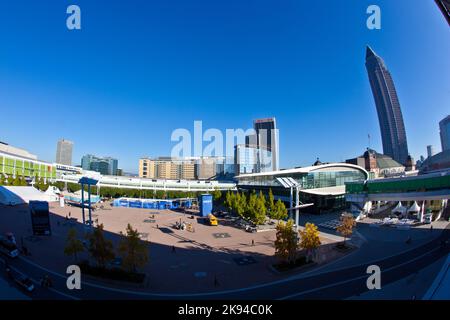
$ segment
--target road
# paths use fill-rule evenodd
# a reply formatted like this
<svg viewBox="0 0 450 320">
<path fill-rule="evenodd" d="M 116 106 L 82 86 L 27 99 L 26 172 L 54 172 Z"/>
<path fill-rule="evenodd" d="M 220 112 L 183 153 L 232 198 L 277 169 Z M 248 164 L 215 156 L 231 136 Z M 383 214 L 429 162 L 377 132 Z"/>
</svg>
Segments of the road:
<svg viewBox="0 0 450 320">
<path fill-rule="evenodd" d="M 366 281 L 369 276 L 366 272 L 368 266 L 374 264 L 379 266 L 381 270 L 381 286 L 385 285 L 412 275 L 419 270 L 436 261 L 450 252 L 450 245 L 441 246 L 442 241 L 449 241 L 449 225 L 440 236 L 429 242 L 399 254 L 368 263 L 300 278 L 294 277 L 270 283 L 235 290 L 219 291 L 212 293 L 184 294 L 161 294 L 138 291 L 125 290 L 110 288 L 82 280 L 82 290 L 69 290 L 66 286 L 66 275 L 57 274 L 50 270 L 46 270 L 23 257 L 8 260 L 9 265 L 28 275 L 36 283 L 38 288 L 30 296 L 34 299 L 74 299 L 88 300 L 105 299 L 109 300 L 118 299 L 162 299 L 166 300 L 175 299 L 203 300 L 212 299 L 237 300 L 310 299 L 343 299 L 360 294 L 367 291 Z M 53 282 L 53 288 L 47 289 L 40 288 L 38 284 L 40 278 L 45 274 L 49 274 Z M 1 271 L 0 276 L 5 276 L 4 271 Z"/>
</svg>

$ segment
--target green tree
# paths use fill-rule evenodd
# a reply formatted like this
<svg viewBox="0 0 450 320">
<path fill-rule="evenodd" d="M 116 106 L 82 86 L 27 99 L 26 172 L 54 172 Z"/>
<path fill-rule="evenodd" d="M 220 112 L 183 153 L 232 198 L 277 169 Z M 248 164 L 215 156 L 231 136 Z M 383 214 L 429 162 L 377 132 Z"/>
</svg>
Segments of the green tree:
<svg viewBox="0 0 450 320">
<path fill-rule="evenodd" d="M 300 241 L 300 247 L 306 250 L 307 253 L 306 258 L 308 262 L 311 255 L 321 244 L 319 233 L 317 226 L 312 223 L 306 223 L 304 230 L 299 232 L 301 240 Z"/>
<path fill-rule="evenodd" d="M 226 194 L 225 201 L 225 205 L 228 209 L 229 210 L 231 211 L 233 207 L 233 200 L 234 194 L 229 191 Z"/>
<path fill-rule="evenodd" d="M 99 224 L 94 228 L 92 233 L 87 235 L 87 238 L 89 242 L 89 248 L 88 250 L 92 257 L 97 263 L 97 265 L 103 268 L 105 267 L 107 262 L 108 262 L 114 258 L 113 246 L 112 242 L 104 237 L 103 230 L 104 229 L 103 224 Z"/>
<path fill-rule="evenodd" d="M 76 228 L 70 228 L 68 232 L 66 241 L 66 245 L 64 249 L 64 254 L 70 256 L 74 257 L 74 260 L 77 261 L 78 259 L 78 253 L 80 253 L 84 251 L 84 247 L 82 241 L 77 238 Z"/>
<path fill-rule="evenodd" d="M 215 202 L 220 202 L 218 201 L 222 198 L 222 194 L 220 190 L 219 189 L 215 189 L 213 192 L 213 198 Z"/>
<path fill-rule="evenodd" d="M 340 222 L 341 222 L 339 226 L 338 226 L 336 230 L 344 237 L 343 246 L 346 246 L 346 239 L 352 235 L 354 226 L 356 225 L 356 222 L 352 214 L 345 213 L 341 215 Z"/>
<path fill-rule="evenodd" d="M 0 174 L 0 185 L 5 185 L 6 183 L 6 179 L 4 175 L 2 174 Z"/>
<path fill-rule="evenodd" d="M 13 181 L 12 185 L 15 186 L 21 186 L 21 180 L 20 176 L 16 174 L 16 175 Z"/>
<path fill-rule="evenodd" d="M 119 252 L 122 256 L 123 262 L 124 267 L 133 272 L 138 268 L 144 266 L 148 261 L 148 248 L 147 244 L 140 239 L 138 231 L 133 229 L 129 223 L 126 230 L 126 236 L 119 244 Z"/>
<path fill-rule="evenodd" d="M 277 199 L 279 200 L 275 203 L 273 211 L 271 213 L 271 218 L 278 220 L 283 220 L 287 218 L 288 216 L 287 210 L 283 202 L 279 199 Z"/>
<path fill-rule="evenodd" d="M 276 238 L 275 243 L 275 254 L 278 258 L 284 262 L 289 263 L 295 262 L 298 248 L 297 237 L 295 230 L 293 228 L 294 221 L 291 219 L 286 222 L 280 221 L 277 226 Z"/>
<path fill-rule="evenodd" d="M 7 179 L 7 184 L 11 186 L 12 184 L 13 186 L 14 179 L 12 175 L 9 175 Z"/>
<path fill-rule="evenodd" d="M 261 191 L 257 197 L 256 196 L 256 201 L 253 208 L 251 208 L 252 212 L 251 216 L 254 223 L 258 225 L 264 223 L 266 218 L 267 211 L 265 203 L 265 198 Z"/>
<path fill-rule="evenodd" d="M 273 189 L 269 189 L 268 202 L 267 206 L 269 213 L 269 214 L 272 219 L 272 212 L 276 211 L 275 210 L 275 205 L 274 196 L 272 190 Z"/>
</svg>

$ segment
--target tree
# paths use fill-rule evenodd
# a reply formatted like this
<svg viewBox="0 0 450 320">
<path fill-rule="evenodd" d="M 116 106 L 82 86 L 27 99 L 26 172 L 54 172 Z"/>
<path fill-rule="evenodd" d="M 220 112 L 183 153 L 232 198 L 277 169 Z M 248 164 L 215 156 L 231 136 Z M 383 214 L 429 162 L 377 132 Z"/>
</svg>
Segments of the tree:
<svg viewBox="0 0 450 320">
<path fill-rule="evenodd" d="M 21 184 L 21 180 L 20 176 L 16 174 L 16 175 L 13 181 L 12 185 L 15 186 L 20 186 Z"/>
<path fill-rule="evenodd" d="M 226 194 L 225 202 L 225 206 L 231 211 L 233 207 L 234 195 L 234 194 L 230 192 L 232 191 L 228 191 Z"/>
<path fill-rule="evenodd" d="M 4 175 L 2 173 L 0 176 L 0 185 L 5 185 L 6 183 L 6 179 Z"/>
<path fill-rule="evenodd" d="M 147 244 L 140 239 L 138 231 L 133 229 L 129 223 L 126 230 L 126 236 L 119 244 L 119 252 L 123 259 L 123 265 L 130 271 L 136 271 L 137 268 L 143 266 L 147 263 L 148 259 L 148 249 Z"/>
<path fill-rule="evenodd" d="M 268 201 L 268 205 L 267 205 L 270 217 L 273 218 L 272 213 L 275 212 L 276 208 L 275 207 L 275 203 L 273 194 L 272 189 L 269 189 Z"/>
<path fill-rule="evenodd" d="M 300 243 L 300 247 L 306 250 L 307 252 L 306 258 L 308 262 L 309 261 L 309 257 L 321 244 L 319 233 L 317 226 L 312 223 L 306 223 L 304 230 L 299 232 L 301 239 Z"/>
<path fill-rule="evenodd" d="M 252 215 L 253 219 L 252 220 L 256 225 L 262 224 L 265 222 L 266 216 L 267 211 L 265 203 L 265 198 L 261 191 L 259 195 L 256 200 L 254 208 L 252 208 L 253 212 Z"/>
<path fill-rule="evenodd" d="M 66 245 L 64 249 L 64 254 L 69 256 L 73 256 L 76 262 L 78 259 L 78 253 L 82 252 L 84 251 L 84 247 L 82 241 L 77 238 L 76 228 L 70 228 L 68 232 L 66 241 Z"/>
<path fill-rule="evenodd" d="M 347 245 L 346 244 L 346 238 L 350 237 L 351 236 L 353 232 L 353 228 L 356 224 L 356 222 L 352 214 L 343 213 L 345 214 L 342 214 L 340 219 L 342 223 L 338 226 L 336 230 L 344 237 L 343 246 Z"/>
<path fill-rule="evenodd" d="M 296 231 L 293 228 L 294 221 L 291 219 L 286 222 L 280 221 L 277 226 L 277 230 L 275 244 L 275 255 L 279 258 L 284 262 L 291 263 L 295 262 L 298 247 Z"/>
<path fill-rule="evenodd" d="M 219 201 L 221 199 L 222 195 L 221 191 L 219 189 L 215 189 L 213 192 L 213 197 L 214 201 Z"/>
<path fill-rule="evenodd" d="M 104 238 L 103 231 L 103 224 L 99 224 L 94 229 L 92 233 L 87 235 L 87 238 L 89 242 L 89 251 L 91 255 L 97 263 L 97 265 L 103 268 L 106 266 L 106 263 L 114 258 L 113 245 L 111 241 Z"/>
<path fill-rule="evenodd" d="M 279 199 L 277 199 L 279 200 L 275 203 L 273 211 L 271 213 L 271 218 L 278 220 L 283 220 L 287 218 L 288 216 L 287 210 L 283 202 Z"/>
</svg>

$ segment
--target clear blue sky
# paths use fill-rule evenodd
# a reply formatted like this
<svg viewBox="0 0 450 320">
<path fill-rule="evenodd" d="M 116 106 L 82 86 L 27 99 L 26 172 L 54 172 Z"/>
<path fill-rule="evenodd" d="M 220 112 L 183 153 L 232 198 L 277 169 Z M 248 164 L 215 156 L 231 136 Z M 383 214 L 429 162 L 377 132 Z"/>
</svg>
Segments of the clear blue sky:
<svg viewBox="0 0 450 320">
<path fill-rule="evenodd" d="M 231 0 L 111 0 L 31 1 L 16 0 L 0 2 L 0 102 L 1 114 L 0 139 L 35 153 L 43 160 L 54 161 L 57 140 L 63 137 L 74 141 L 74 164 L 86 153 L 114 156 L 125 170 L 137 172 L 138 157 L 168 155 L 173 145 L 170 141 L 171 131 L 177 128 L 192 129 L 194 120 L 202 120 L 205 128 L 250 128 L 253 118 L 276 116 L 280 130 L 280 159 L 282 167 L 310 165 L 318 156 L 323 161 L 340 161 L 362 154 L 368 144 L 367 133 L 372 135 L 372 148 L 382 151 L 377 115 L 364 64 L 365 45 L 369 44 L 384 59 L 394 78 L 404 116 L 410 153 L 416 158 L 426 152 L 426 145 L 431 144 L 440 152 L 438 121 L 450 112 L 450 30 L 434 1 L 382 0 L 301 1 Z M 82 31 L 70 31 L 65 27 L 66 9 L 69 4 L 78 4 L 82 11 Z M 366 7 L 377 3 L 382 9 L 382 29 L 371 31 L 366 28 Z"/>
</svg>

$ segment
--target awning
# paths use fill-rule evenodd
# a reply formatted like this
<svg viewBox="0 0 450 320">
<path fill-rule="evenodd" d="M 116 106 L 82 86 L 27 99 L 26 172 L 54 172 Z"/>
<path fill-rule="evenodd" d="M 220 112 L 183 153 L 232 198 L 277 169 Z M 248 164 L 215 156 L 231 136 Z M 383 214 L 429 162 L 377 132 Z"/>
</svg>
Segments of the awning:
<svg viewBox="0 0 450 320">
<path fill-rule="evenodd" d="M 327 187 L 323 188 L 309 189 L 301 189 L 300 192 L 310 194 L 324 196 L 328 196 L 326 195 L 333 196 L 344 195 L 345 193 L 345 184 L 341 186 Z"/>
</svg>

